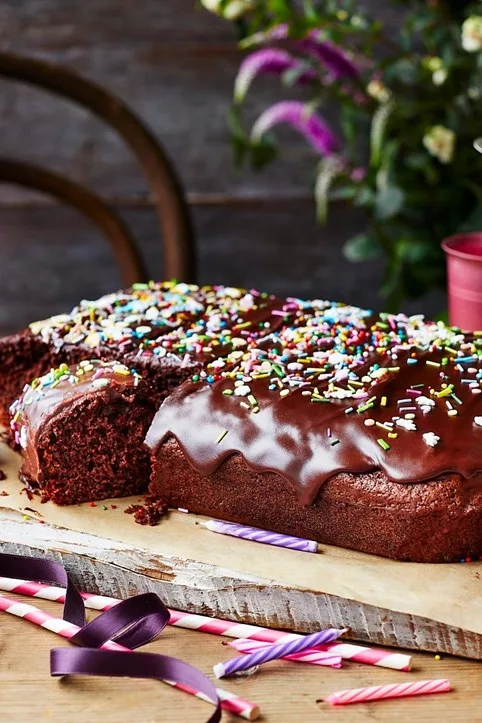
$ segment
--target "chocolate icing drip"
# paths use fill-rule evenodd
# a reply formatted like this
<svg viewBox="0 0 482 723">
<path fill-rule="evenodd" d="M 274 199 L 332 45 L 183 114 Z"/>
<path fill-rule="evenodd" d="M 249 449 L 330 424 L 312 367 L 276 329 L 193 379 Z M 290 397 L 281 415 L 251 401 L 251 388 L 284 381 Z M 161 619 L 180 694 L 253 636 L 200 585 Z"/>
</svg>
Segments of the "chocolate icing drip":
<svg viewBox="0 0 482 723">
<path fill-rule="evenodd" d="M 402 350 L 397 345 L 396 353 L 378 357 L 372 354 L 357 366 L 357 377 L 365 380 L 363 389 L 343 399 L 329 398 L 333 374 L 315 386 L 295 373 L 289 378 L 292 384 L 273 384 L 273 374 L 267 379 L 244 375 L 242 383 L 249 388 L 249 394 L 236 396 L 235 378 L 243 375 L 230 374 L 210 384 L 186 382 L 165 401 L 157 413 L 145 441 L 155 455 L 169 435 L 175 437 L 193 468 L 204 477 L 211 474 L 233 453 L 240 454 L 253 470 L 278 472 L 292 484 L 302 505 L 309 505 L 315 500 L 322 484 L 330 477 L 340 472 L 361 473 L 381 469 L 389 479 L 398 483 L 413 483 L 433 479 L 449 472 L 455 472 L 467 479 L 467 490 L 476 491 L 481 483 L 470 478 L 482 468 L 482 421 L 475 417 L 482 411 L 481 399 L 478 393 L 480 366 L 476 356 L 470 363 L 470 373 L 466 361 L 458 363 L 457 351 L 448 354 L 445 348 L 432 344 L 424 350 L 409 344 Z M 374 376 L 369 379 L 365 375 L 369 369 Z"/>
<path fill-rule="evenodd" d="M 408 483 L 432 479 L 451 471 L 466 477 L 468 490 L 479 484 L 470 478 L 482 468 L 482 339 L 417 317 L 391 316 L 318 300 L 279 299 L 264 293 L 220 286 L 197 287 L 172 282 L 150 283 L 91 302 L 83 302 L 68 315 L 35 326 L 31 332 L 59 351 L 121 360 L 131 367 L 166 369 L 177 364 L 193 373 L 193 381 L 183 384 L 159 409 L 146 440 L 155 453 L 170 434 L 177 439 L 192 466 L 203 475 L 209 475 L 231 454 L 240 453 L 251 468 L 278 472 L 292 483 L 303 506 L 312 503 L 325 479 L 339 472 L 361 473 L 381 469 L 393 482 Z M 34 447 L 36 433 L 53 415 L 95 389 L 87 377 L 72 388 L 63 382 L 27 409 L 20 410 L 27 421 L 23 426 Z M 134 380 L 125 377 L 104 393 L 115 394 Z"/>
</svg>

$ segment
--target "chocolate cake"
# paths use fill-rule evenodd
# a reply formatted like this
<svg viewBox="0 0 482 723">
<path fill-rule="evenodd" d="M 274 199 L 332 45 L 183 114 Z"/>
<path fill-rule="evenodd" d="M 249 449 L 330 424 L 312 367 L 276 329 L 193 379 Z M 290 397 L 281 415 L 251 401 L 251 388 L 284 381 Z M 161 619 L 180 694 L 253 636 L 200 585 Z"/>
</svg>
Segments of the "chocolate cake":
<svg viewBox="0 0 482 723">
<path fill-rule="evenodd" d="M 150 473 L 149 457 L 143 445 L 144 438 L 155 411 L 148 387 L 137 374 L 118 362 L 104 362 L 92 359 L 70 367 L 63 365 L 29 384 L 20 399 L 12 405 L 12 428 L 16 442 L 22 450 L 23 462 L 20 475 L 28 488 L 59 504 L 68 504 L 136 494 L 145 491 Z"/>
<path fill-rule="evenodd" d="M 223 366 L 208 364 L 197 382 L 185 382 L 160 406 L 146 439 L 153 456 L 153 471 L 149 494 L 164 498 L 172 506 L 393 558 L 426 562 L 450 561 L 482 554 L 482 468 L 481 339 L 416 317 L 382 315 L 375 317 L 356 309 L 322 304 L 296 316 L 296 326 L 285 326 L 268 340 L 252 344 L 241 359 L 226 355 Z"/>
<path fill-rule="evenodd" d="M 21 333 L 0 339 L 0 422 L 8 424 L 10 404 L 20 395 L 25 384 L 63 363 L 70 365 L 93 358 L 122 362 L 137 369 L 150 382 L 158 403 L 178 384 L 201 368 L 209 360 L 245 346 L 247 333 L 258 336 L 268 333 L 281 324 L 284 316 L 279 310 L 285 302 L 267 294 L 220 286 L 201 287 L 173 282 L 137 284 L 130 289 L 106 295 L 95 301 L 83 301 L 69 313 L 35 323 Z"/>
<path fill-rule="evenodd" d="M 116 394 L 67 380 L 78 376 L 74 369 L 64 370 L 52 414 L 36 417 L 24 400 L 14 410 L 14 424 L 19 424 L 19 412 L 34 431 L 26 440 L 25 475 L 49 497 L 62 504 L 137 491 L 147 482 L 144 472 L 137 488 L 126 470 L 138 447 L 139 459 L 145 459 L 138 431 L 128 426 L 129 417 L 140 409 L 139 428 L 145 429 L 153 409 L 158 408 L 145 440 L 153 465 L 148 497 L 196 512 L 402 560 L 449 561 L 482 554 L 482 335 L 469 335 L 418 316 L 375 314 L 353 307 L 316 300 L 281 299 L 257 292 L 221 287 L 200 287 L 171 283 L 143 285 L 79 305 L 68 315 L 43 322 L 0 343 L 1 398 L 4 405 L 32 371 L 48 370 L 54 360 L 71 365 L 92 357 L 126 365 L 137 385 L 127 383 L 120 396 L 129 395 L 129 414 L 120 412 L 109 428 L 113 401 L 125 410 Z M 125 476 L 116 481 L 116 469 L 106 464 L 101 439 L 110 435 L 121 448 L 123 435 L 128 455 L 122 460 Z M 81 445 L 80 429 L 95 451 L 90 458 L 92 484 L 75 473 L 62 483 L 70 465 L 83 464 L 74 448 Z M 52 482 L 29 459 L 31 449 L 52 473 Z M 41 407 L 52 390 L 36 403 Z M 72 432 L 61 436 L 63 425 Z M 70 403 L 68 390 L 76 389 Z"/>
</svg>

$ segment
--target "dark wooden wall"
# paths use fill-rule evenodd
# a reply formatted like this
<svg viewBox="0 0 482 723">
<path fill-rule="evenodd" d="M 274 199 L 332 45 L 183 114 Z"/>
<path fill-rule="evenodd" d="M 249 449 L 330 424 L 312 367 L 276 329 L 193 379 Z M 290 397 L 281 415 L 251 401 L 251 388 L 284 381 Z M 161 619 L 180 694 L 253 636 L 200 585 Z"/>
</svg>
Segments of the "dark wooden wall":
<svg viewBox="0 0 482 723">
<path fill-rule="evenodd" d="M 291 132 L 284 132 L 284 159 L 261 174 L 234 172 L 225 116 L 239 59 L 231 26 L 197 7 L 195 0 L 4 0 L 0 5 L 0 40 L 2 49 L 33 55 L 64 64 L 103 84 L 125 99 L 158 134 L 177 166 L 188 191 L 197 233 L 201 281 L 260 287 L 280 293 L 337 298 L 367 306 L 378 306 L 379 264 L 350 265 L 342 258 L 341 243 L 361 226 L 364 220 L 341 206 L 333 207 L 328 227 L 316 226 L 309 188 L 314 159 L 308 146 Z M 82 297 L 91 298 L 120 285 L 113 259 L 102 238 L 77 214 L 42 197 L 3 184 L 0 188 L 0 333 L 17 328 L 31 320 L 64 310 Z M 138 237 L 153 277 L 162 277 L 161 244 L 157 223 L 141 173 L 129 153 L 108 129 L 80 109 L 31 88 L 1 80 L 0 85 L 0 154 L 14 156 L 52 167 L 102 192 L 112 205 L 120 209 Z M 252 117 L 271 101 L 281 97 L 277 82 L 258 80 L 247 113 Z M 428 310 L 436 309 L 442 302 L 437 296 L 424 304 Z M 372 8 L 384 7 L 384 0 L 371 0 Z"/>
</svg>

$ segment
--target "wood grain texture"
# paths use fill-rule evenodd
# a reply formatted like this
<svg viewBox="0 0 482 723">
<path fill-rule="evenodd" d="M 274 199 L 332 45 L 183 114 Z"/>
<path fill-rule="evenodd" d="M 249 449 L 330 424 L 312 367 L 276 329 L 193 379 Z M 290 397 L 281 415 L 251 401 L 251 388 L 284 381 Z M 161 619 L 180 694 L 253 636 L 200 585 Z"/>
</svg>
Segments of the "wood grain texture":
<svg viewBox="0 0 482 723">
<path fill-rule="evenodd" d="M 455 691 L 443 695 L 366 704 L 334 709 L 318 700 L 338 689 L 408 681 L 407 674 L 348 663 L 341 671 L 281 661 L 272 662 L 253 677 L 223 682 L 224 687 L 259 704 L 265 723 L 318 723 L 322 720 L 328 723 L 405 723 L 408 719 L 422 723 L 455 720 L 459 723 L 478 723 L 482 704 L 481 671 L 480 664 L 451 658 L 436 661 L 432 655 L 416 654 L 410 680 L 448 677 Z M 204 721 L 210 709 L 201 702 L 161 684 L 145 681 L 79 677 L 61 680 L 49 678 L 49 652 L 52 647 L 65 646 L 66 642 L 21 620 L 2 614 L 0 628 L 0 677 L 2 685 L 2 719 L 11 723 L 24 723 L 32 719 L 54 723 L 84 723 L 88 721 L 147 723 L 160 720 L 175 720 L 192 723 Z M 191 631 L 168 628 L 160 639 L 141 650 L 172 655 L 191 662 L 210 676 L 214 663 L 234 656 L 234 650 L 224 646 L 221 638 Z M 38 601 L 38 606 L 54 615 L 60 615 L 58 604 Z M 233 723 L 241 719 L 225 714 L 222 721 Z M 16 598 L 28 603 L 29 598 Z"/>
<path fill-rule="evenodd" d="M 196 5 L 195 0 L 91 0 L 88 6 L 80 0 L 73 0 L 67 5 L 61 0 L 23 0 L 15 3 L 3 3 L 0 9 L 0 41 L 6 50 L 35 55 L 63 64 L 108 87 L 132 106 L 160 137 L 175 161 L 189 191 L 195 198 L 238 197 L 308 196 L 316 158 L 304 140 L 292 131 L 277 130 L 283 146 L 282 159 L 259 174 L 247 171 L 237 175 L 234 169 L 226 116 L 232 94 L 233 80 L 242 56 L 236 47 L 233 27 Z M 40 164 L 53 164 L 55 170 L 72 174 L 79 181 L 105 193 L 112 199 L 146 198 L 146 189 L 136 164 L 114 135 L 100 123 L 79 109 L 31 88 L 0 81 L 1 148 Z M 274 100 L 298 95 L 294 89 L 284 89 L 275 78 L 257 79 L 246 108 L 247 120 L 252 120 Z M 401 11 L 387 7 L 383 0 L 364 3 L 379 17 L 398 17 Z M 12 202 L 23 198 L 17 191 L 10 191 L 7 198 Z"/>
<path fill-rule="evenodd" d="M 241 58 L 231 26 L 199 8 L 193 0 L 164 0 L 160 4 L 146 0 L 92 0 L 89 12 L 79 0 L 67 8 L 60 0 L 31 0 L 10 8 L 0 19 L 0 41 L 6 49 L 39 56 L 67 66 L 106 86 L 127 101 L 161 138 L 179 170 L 189 192 L 202 195 L 245 196 L 302 193 L 307 196 L 316 158 L 303 139 L 293 132 L 284 132 L 284 161 L 261 174 L 235 173 L 226 116 L 232 94 L 233 80 Z M 48 164 L 114 199 L 146 198 L 146 189 L 136 164 L 117 138 L 100 123 L 80 109 L 29 87 L 2 81 L 0 85 L 2 137 L 0 147 L 9 148 L 9 153 L 42 164 Z M 283 94 L 278 82 L 260 80 L 247 108 L 248 118 L 253 118 L 265 107 Z M 17 192 L 10 191 L 10 201 L 21 198 Z M 213 36 L 223 38 L 222 44 L 213 40 Z"/>
<path fill-rule="evenodd" d="M 311 202 L 288 201 L 280 206 L 241 204 L 230 206 L 200 206 L 193 209 L 198 245 L 200 281 L 204 283 L 220 283 L 265 289 L 278 294 L 331 298 L 372 308 L 379 308 L 384 305 L 377 294 L 382 271 L 380 264 L 368 263 L 352 265 L 343 258 L 342 247 L 345 237 L 355 231 L 359 219 L 347 215 L 342 207 L 334 207 L 328 227 L 320 228 L 315 222 Z M 6 334 L 24 326 L 31 321 L 70 309 L 82 298 L 95 298 L 118 287 L 121 283 L 112 255 L 105 241 L 90 224 L 68 209 L 52 206 L 44 208 L 0 208 L 0 334 Z M 139 242 L 152 278 L 163 278 L 161 241 L 154 211 L 148 208 L 120 209 Z M 428 313 L 438 313 L 444 302 L 441 294 L 435 293 L 424 302 Z M 404 308 L 414 314 L 421 307 L 413 301 Z M 294 236 L 293 228 L 300 229 Z"/>
<path fill-rule="evenodd" d="M 321 593 L 317 590 L 300 589 L 214 565 L 133 548 L 98 537 L 65 529 L 52 528 L 46 525 L 33 527 L 8 512 L 0 512 L 0 545 L 3 552 L 31 556 L 43 556 L 48 549 L 48 556 L 63 564 L 76 584 L 82 589 L 120 598 L 143 592 L 156 592 L 169 607 L 260 626 L 313 633 L 323 627 L 350 628 L 348 636 L 356 640 L 386 646 L 445 653 L 482 661 L 482 635 L 414 615 L 402 613 L 330 594 Z"/>
<path fill-rule="evenodd" d="M 343 207 L 332 207 L 328 227 L 316 226 L 310 191 L 315 158 L 307 144 L 292 131 L 280 128 L 284 157 L 263 173 L 234 171 L 226 118 L 234 76 L 241 57 L 235 46 L 235 32 L 231 25 L 196 6 L 196 0 L 92 0 L 87 4 L 79 0 L 18 0 L 0 3 L 0 40 L 2 48 L 61 63 L 108 87 L 126 100 L 160 137 L 181 174 L 193 207 L 200 260 L 200 281 L 259 287 L 282 294 L 340 299 L 363 306 L 381 308 L 384 302 L 377 297 L 381 276 L 380 263 L 353 265 L 344 260 L 341 249 L 344 241 L 363 227 L 363 217 Z M 118 286 L 120 281 L 103 239 L 73 213 L 55 207 L 45 198 L 4 184 L 0 186 L 0 334 L 14 330 L 39 317 L 68 309 L 82 297 L 95 297 Z M 0 81 L 0 153 L 48 166 L 98 191 L 125 214 L 145 253 L 151 277 L 162 277 L 159 235 L 147 189 L 137 164 L 113 133 L 81 109 L 26 86 Z M 248 122 L 270 103 L 293 93 L 282 89 L 276 79 L 257 79 L 245 111 Z M 380 0 L 366 0 L 363 6 L 395 27 L 404 9 Z M 442 294 L 433 294 L 421 303 L 408 304 L 407 310 L 437 313 L 446 305 Z"/>
</svg>

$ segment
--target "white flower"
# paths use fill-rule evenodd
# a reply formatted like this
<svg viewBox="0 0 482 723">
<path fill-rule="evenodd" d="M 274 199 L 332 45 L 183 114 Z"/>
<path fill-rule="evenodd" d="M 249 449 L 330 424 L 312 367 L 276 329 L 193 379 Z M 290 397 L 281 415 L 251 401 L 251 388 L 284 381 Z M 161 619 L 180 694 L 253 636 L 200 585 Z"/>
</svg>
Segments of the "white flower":
<svg viewBox="0 0 482 723">
<path fill-rule="evenodd" d="M 465 51 L 470 52 L 479 52 L 482 48 L 482 16 L 471 16 L 462 24 L 462 45 Z"/>
<path fill-rule="evenodd" d="M 446 68 L 440 68 L 433 73 L 432 78 L 434 85 L 439 86 L 443 85 L 447 79 L 448 75 L 448 72 Z"/>
<path fill-rule="evenodd" d="M 415 399 L 416 403 L 420 406 L 427 406 L 431 407 L 435 406 L 435 404 L 434 400 L 425 396 L 421 395 L 422 396 L 419 396 Z"/>
<path fill-rule="evenodd" d="M 245 385 L 242 385 L 235 388 L 234 393 L 237 396 L 246 396 L 250 394 L 251 390 L 249 386 Z"/>
<path fill-rule="evenodd" d="M 377 79 L 373 79 L 367 86 L 367 93 L 373 98 L 381 103 L 385 103 L 389 101 L 391 97 L 391 92 L 384 84 L 381 80 Z"/>
<path fill-rule="evenodd" d="M 408 419 L 397 419 L 396 421 L 396 425 L 408 431 L 416 431 L 417 429 L 416 425 L 415 424 L 412 420 Z"/>
<path fill-rule="evenodd" d="M 432 432 L 427 432 L 429 433 L 424 433 L 422 436 L 424 441 L 427 445 L 431 447 L 435 447 L 438 443 L 440 441 L 440 437 L 436 435 Z"/>
<path fill-rule="evenodd" d="M 448 72 L 441 58 L 437 56 L 429 56 L 423 59 L 423 66 L 429 70 L 432 74 L 432 80 L 435 86 L 439 86 L 444 84 L 448 76 Z"/>
<path fill-rule="evenodd" d="M 234 20 L 238 18 L 255 7 L 256 1 L 254 0 L 201 0 L 201 4 L 208 10 L 229 20 Z"/>
<path fill-rule="evenodd" d="M 423 139 L 423 144 L 430 154 L 436 158 L 442 163 L 446 164 L 451 162 L 454 153 L 456 136 L 452 130 L 440 125 L 436 125 L 428 130 Z"/>
</svg>

